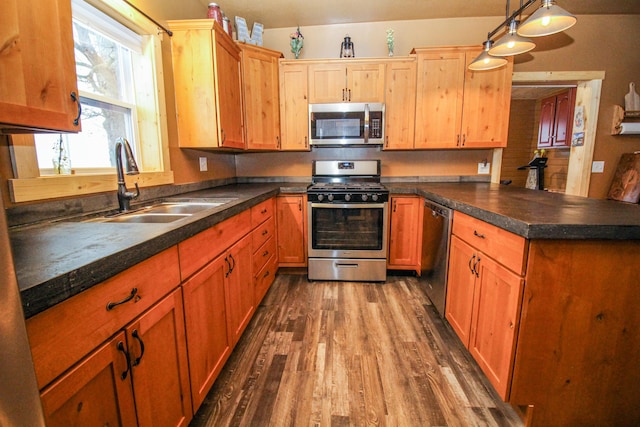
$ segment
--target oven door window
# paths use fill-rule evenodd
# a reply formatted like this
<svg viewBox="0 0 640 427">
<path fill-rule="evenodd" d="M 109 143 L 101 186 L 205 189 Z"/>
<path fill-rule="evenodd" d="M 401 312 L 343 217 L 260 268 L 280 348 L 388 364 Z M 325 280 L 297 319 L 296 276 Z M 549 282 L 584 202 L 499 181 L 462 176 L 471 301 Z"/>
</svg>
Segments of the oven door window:
<svg viewBox="0 0 640 427">
<path fill-rule="evenodd" d="M 311 242 L 312 249 L 317 250 L 382 250 L 384 242 L 384 216 L 382 207 L 351 207 L 347 205 L 336 205 L 337 207 L 312 207 Z"/>
</svg>

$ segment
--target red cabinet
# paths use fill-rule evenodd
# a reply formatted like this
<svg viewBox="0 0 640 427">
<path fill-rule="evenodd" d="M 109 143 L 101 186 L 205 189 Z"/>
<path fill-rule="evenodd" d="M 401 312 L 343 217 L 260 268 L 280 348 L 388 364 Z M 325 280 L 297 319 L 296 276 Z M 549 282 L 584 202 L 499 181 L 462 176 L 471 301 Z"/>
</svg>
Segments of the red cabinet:
<svg viewBox="0 0 640 427">
<path fill-rule="evenodd" d="M 572 88 L 559 94 L 542 100 L 541 103 L 538 145 L 539 148 L 559 147 L 569 147 L 571 144 L 571 137 L 573 116 L 575 103 L 575 97 L 576 89 Z"/>
</svg>

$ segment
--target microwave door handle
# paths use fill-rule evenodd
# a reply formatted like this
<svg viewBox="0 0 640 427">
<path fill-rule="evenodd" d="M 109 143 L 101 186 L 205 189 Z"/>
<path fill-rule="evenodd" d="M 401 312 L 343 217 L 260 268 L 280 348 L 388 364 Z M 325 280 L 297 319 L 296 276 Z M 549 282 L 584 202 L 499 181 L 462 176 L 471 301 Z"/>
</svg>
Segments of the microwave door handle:
<svg viewBox="0 0 640 427">
<path fill-rule="evenodd" d="M 370 116 L 369 105 L 365 103 L 364 110 L 364 143 L 368 143 L 369 138 L 369 134 Z"/>
</svg>

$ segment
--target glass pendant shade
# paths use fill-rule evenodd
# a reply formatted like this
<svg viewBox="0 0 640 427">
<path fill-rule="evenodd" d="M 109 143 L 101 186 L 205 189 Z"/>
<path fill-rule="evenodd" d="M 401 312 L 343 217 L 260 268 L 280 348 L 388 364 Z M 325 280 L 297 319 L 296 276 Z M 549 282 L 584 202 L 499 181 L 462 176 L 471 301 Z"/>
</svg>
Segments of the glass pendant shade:
<svg viewBox="0 0 640 427">
<path fill-rule="evenodd" d="M 467 67 L 471 70 L 475 71 L 488 70 L 498 68 L 504 66 L 509 62 L 507 60 L 501 57 L 497 57 L 491 56 L 488 52 L 491 47 L 493 43 L 491 40 L 487 40 L 484 45 L 484 51 Z"/>
<path fill-rule="evenodd" d="M 522 24 L 518 28 L 517 33 L 523 37 L 536 37 L 554 34 L 565 30 L 573 26 L 577 21 L 576 17 L 555 4 L 554 0 L 542 0 L 542 6 L 536 11 Z"/>
<path fill-rule="evenodd" d="M 518 22 L 516 20 L 512 20 L 509 27 L 509 31 L 493 45 L 489 51 L 489 54 L 493 56 L 511 56 L 527 52 L 535 48 L 535 44 L 530 39 L 519 36 L 516 31 Z"/>
</svg>

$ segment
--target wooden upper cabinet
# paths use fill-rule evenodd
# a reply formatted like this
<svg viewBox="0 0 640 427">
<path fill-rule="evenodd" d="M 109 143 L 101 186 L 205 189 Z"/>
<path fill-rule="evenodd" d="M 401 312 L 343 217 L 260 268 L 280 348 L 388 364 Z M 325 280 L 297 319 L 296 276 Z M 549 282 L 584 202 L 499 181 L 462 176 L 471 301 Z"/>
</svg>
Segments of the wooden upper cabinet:
<svg viewBox="0 0 640 427">
<path fill-rule="evenodd" d="M 249 150 L 277 150 L 280 145 L 280 111 L 278 75 L 278 59 L 282 57 L 282 53 L 253 45 L 237 43 L 241 50 L 244 104 L 246 145 Z"/>
<path fill-rule="evenodd" d="M 557 147 L 567 147 L 571 146 L 571 138 L 575 101 L 576 88 L 572 88 L 557 95 L 542 100 L 541 102 L 538 144 L 538 148 Z"/>
<path fill-rule="evenodd" d="M 228 148 L 245 149 L 244 135 L 240 53 L 240 49 L 213 19 L 170 21 L 169 26 L 173 32 L 171 39 L 176 104 L 179 140 L 179 146 L 189 148 Z"/>
<path fill-rule="evenodd" d="M 462 119 L 462 110 L 464 79 L 464 52 L 450 50 L 444 52 L 430 51 L 418 52 L 417 59 L 417 84 L 415 128 L 415 148 L 454 148 L 458 146 Z"/>
<path fill-rule="evenodd" d="M 345 64 L 353 60 L 340 60 L 309 64 L 309 102 L 314 103 L 359 102 L 384 102 L 384 77 L 385 65 L 381 62 L 357 62 Z"/>
<path fill-rule="evenodd" d="M 415 110 L 416 104 L 416 72 L 417 66 L 415 58 L 396 61 L 388 62 L 386 66 L 385 77 L 386 82 L 385 87 L 385 138 L 384 149 L 414 149 Z"/>
<path fill-rule="evenodd" d="M 37 131 L 79 132 L 81 129 L 79 119 L 79 99 L 75 63 L 70 0 L 36 0 L 27 2 L 16 0 L 4 0 L 0 17 L 0 129 L 10 132 L 14 129 Z"/>
<path fill-rule="evenodd" d="M 480 48 L 460 47 L 449 48 L 423 48 L 413 50 L 417 53 L 418 71 L 416 113 L 415 148 L 493 148 L 506 146 L 510 105 L 511 88 L 512 60 L 505 67 L 486 71 L 469 71 L 467 66 L 480 52 Z"/>
<path fill-rule="evenodd" d="M 280 61 L 279 75 L 280 93 L 280 115 L 281 135 L 280 150 L 309 150 L 308 133 L 309 114 L 308 109 L 308 65 L 301 63 L 297 63 L 294 61 Z"/>
</svg>

